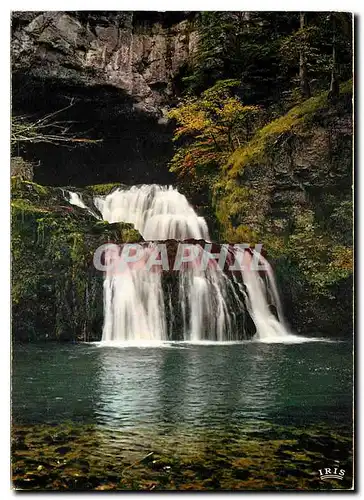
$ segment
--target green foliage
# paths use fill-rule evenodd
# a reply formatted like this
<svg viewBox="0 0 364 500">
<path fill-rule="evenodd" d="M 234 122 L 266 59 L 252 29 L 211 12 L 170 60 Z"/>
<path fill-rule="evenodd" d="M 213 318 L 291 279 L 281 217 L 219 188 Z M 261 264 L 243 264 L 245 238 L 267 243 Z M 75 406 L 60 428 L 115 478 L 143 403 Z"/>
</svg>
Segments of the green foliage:
<svg viewBox="0 0 364 500">
<path fill-rule="evenodd" d="M 306 211 L 296 216 L 295 221 L 295 231 L 290 235 L 286 245 L 286 254 L 291 255 L 291 259 L 296 262 L 298 267 L 306 281 L 314 287 L 318 293 L 328 293 L 328 285 L 351 276 L 353 269 L 353 261 L 352 248 L 342 245 L 337 244 L 336 238 L 332 234 L 324 233 L 315 219 L 314 212 L 310 210 Z"/>
<path fill-rule="evenodd" d="M 236 79 L 240 82 L 239 95 L 244 103 L 249 104 L 273 105 L 281 111 L 301 100 L 299 73 L 299 62 L 301 53 L 305 56 L 308 82 L 314 93 L 320 90 L 329 90 L 333 61 L 332 56 L 334 42 L 336 51 L 338 76 L 341 82 L 351 77 L 352 53 L 352 15 L 348 13 L 333 12 L 305 13 L 306 25 L 300 29 L 300 12 L 204 12 L 200 14 L 198 25 L 199 42 L 190 73 L 184 80 L 185 90 L 188 94 L 198 95 L 219 80 Z"/>
<path fill-rule="evenodd" d="M 311 87 L 315 92 L 329 88 L 333 63 L 332 56 L 334 40 L 339 73 L 341 82 L 351 77 L 352 46 L 352 17 L 351 13 L 327 12 L 320 13 L 305 13 L 307 21 L 305 26 L 297 29 L 281 39 L 279 48 L 282 64 L 282 68 L 286 73 L 291 75 L 290 89 L 285 93 L 285 98 L 290 105 L 301 98 L 298 92 L 300 82 L 298 77 L 297 66 L 300 55 L 304 54 L 306 63 L 308 80 Z M 295 16 L 299 17 L 299 13 L 294 13 Z M 334 29 L 333 20 L 335 21 L 335 34 Z"/>
<path fill-rule="evenodd" d="M 254 201 L 254 191 L 245 186 L 239 186 L 232 180 L 221 180 L 216 182 L 213 188 L 213 202 L 220 229 L 220 240 L 232 243 L 248 243 L 252 244 L 259 243 L 259 237 L 255 230 L 242 222 L 244 219 L 244 214 L 251 212 Z"/>
<path fill-rule="evenodd" d="M 191 74 L 184 79 L 187 91 L 194 94 L 199 94 L 207 88 L 213 85 L 219 80 L 230 78 L 237 79 L 241 82 L 239 92 L 244 103 L 270 103 L 281 96 L 281 87 L 285 89 L 285 82 L 289 81 L 281 70 L 279 51 L 279 38 L 290 33 L 292 13 L 248 12 L 203 12 L 200 17 L 199 24 L 199 41 L 197 53 L 193 62 Z"/>
<path fill-rule="evenodd" d="M 319 321 L 320 327 L 330 334 L 332 325 L 341 325 L 344 320 L 344 328 L 350 331 L 353 255 L 352 243 L 353 217 L 352 195 L 350 177 L 352 168 L 347 150 L 350 145 L 350 137 L 335 129 L 337 118 L 343 114 L 350 116 L 350 95 L 353 83 L 349 80 L 340 86 L 342 98 L 335 109 L 329 101 L 327 91 L 318 94 L 296 106 L 282 116 L 268 123 L 256 132 L 251 140 L 231 154 L 211 187 L 213 204 L 218 221 L 220 240 L 236 243 L 262 243 L 270 259 L 274 263 L 285 304 L 288 304 L 292 326 L 306 331 Z M 288 176 L 292 160 L 306 165 L 300 205 L 295 205 L 294 190 L 297 185 L 294 171 L 281 189 L 293 190 L 285 200 L 277 203 L 278 216 L 273 209 L 273 201 L 276 193 L 282 193 L 275 177 L 282 169 Z M 324 130 L 330 131 L 330 143 L 326 143 Z M 318 132 L 321 138 L 317 145 L 313 142 Z M 316 158 L 312 148 L 318 148 L 320 155 Z M 335 312 L 327 315 L 335 303 Z M 336 142 L 338 136 L 342 142 Z"/>
<path fill-rule="evenodd" d="M 184 83 L 189 91 L 198 94 L 205 89 L 213 85 L 217 80 L 222 79 L 231 78 L 231 73 L 226 66 L 233 65 L 234 52 L 229 51 L 239 33 L 235 32 L 238 25 L 237 21 L 239 14 L 231 12 L 202 12 L 198 23 L 199 39 L 198 50 L 195 56 L 192 66 L 192 74 L 184 78 Z"/>
<path fill-rule="evenodd" d="M 174 141 L 185 139 L 171 161 L 171 171 L 175 172 L 182 177 L 187 175 L 192 177 L 206 173 L 214 175 L 227 158 L 228 154 L 240 144 L 250 138 L 259 116 L 260 110 L 258 106 L 245 106 L 238 97 L 232 95 L 232 89 L 239 83 L 231 79 L 217 82 L 213 87 L 206 90 L 199 99 L 190 97 L 185 100 L 182 104 L 169 113 L 170 118 L 176 119 L 178 126 L 175 131 Z"/>
</svg>

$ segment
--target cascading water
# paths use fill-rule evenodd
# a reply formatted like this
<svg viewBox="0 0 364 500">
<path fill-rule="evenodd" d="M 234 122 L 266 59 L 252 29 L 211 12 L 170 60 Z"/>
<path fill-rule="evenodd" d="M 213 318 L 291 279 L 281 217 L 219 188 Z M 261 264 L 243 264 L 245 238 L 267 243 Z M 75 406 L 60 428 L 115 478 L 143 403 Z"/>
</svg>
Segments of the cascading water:
<svg viewBox="0 0 364 500">
<path fill-rule="evenodd" d="M 254 322 L 257 331 L 256 336 L 261 340 L 277 339 L 281 337 L 287 336 L 287 332 L 283 315 L 282 308 L 276 286 L 273 273 L 269 264 L 264 257 L 255 255 L 264 266 L 266 274 L 265 275 L 268 281 L 268 286 L 258 272 L 251 269 L 252 257 L 249 252 L 244 252 L 242 277 L 247 290 L 246 294 L 246 302 L 250 315 Z M 270 306 L 273 306 L 277 313 L 277 317 L 273 313 Z"/>
<path fill-rule="evenodd" d="M 81 198 L 79 194 L 74 192 L 68 191 L 67 191 L 69 195 L 69 203 L 71 204 L 88 210 L 88 208 L 84 203 Z"/>
<path fill-rule="evenodd" d="M 206 257 L 208 265 L 189 265 L 183 268 L 175 275 L 178 282 L 178 296 L 169 289 L 164 290 L 162 272 L 149 271 L 145 264 L 161 240 L 183 240 L 190 239 L 210 241 L 207 224 L 203 217 L 199 217 L 183 195 L 171 186 L 143 185 L 117 189 L 105 197 L 95 197 L 94 204 L 102 215 L 103 219 L 111 223 L 122 221 L 132 223 L 148 243 L 143 246 L 138 265 L 125 266 L 117 273 L 109 264 L 104 281 L 104 314 L 103 341 L 134 342 L 163 341 L 172 339 L 179 324 L 182 329 L 179 339 L 189 341 L 228 341 L 246 338 L 245 325 L 247 314 L 255 325 L 255 337 L 263 341 L 276 340 L 288 335 L 273 273 L 267 261 L 260 255 L 247 251 L 243 252 L 243 270 L 229 276 L 219 267 L 210 252 L 196 243 L 199 252 L 198 263 Z M 121 256 L 114 248 L 105 252 L 106 263 L 111 264 Z M 263 273 L 250 269 L 253 257 L 267 270 Z M 70 202 L 81 206 L 82 199 L 71 197 Z M 239 320 L 242 315 L 245 320 Z"/>
<path fill-rule="evenodd" d="M 156 185 L 134 186 L 127 190 L 118 189 L 105 197 L 96 197 L 94 201 L 95 205 L 100 211 L 104 219 L 111 223 L 122 221 L 132 223 L 141 234 L 145 240 L 161 240 L 172 239 L 183 240 L 189 238 L 209 240 L 209 235 L 206 222 L 203 217 L 199 218 L 184 196 L 171 186 L 167 187 Z"/>
<path fill-rule="evenodd" d="M 131 342 L 160 341 L 167 340 L 164 300 L 160 274 L 141 269 L 130 269 L 126 267 L 124 273 L 116 274 L 111 271 L 107 271 L 104 282 L 104 323 L 102 341 L 127 341 Z"/>
<path fill-rule="evenodd" d="M 144 185 L 116 190 L 107 196 L 95 198 L 95 204 L 106 221 L 113 222 L 123 221 L 133 223 L 145 239 L 154 241 L 171 239 L 184 240 L 188 238 L 210 240 L 207 225 L 204 219 L 198 216 L 182 194 L 173 188 L 154 185 Z M 149 272 L 144 269 L 132 269 L 126 268 L 123 274 L 115 276 L 113 272 L 107 273 L 105 280 L 105 321 L 102 340 L 134 341 L 143 340 L 167 340 L 164 297 L 160 273 Z M 220 341 L 241 338 L 241 332 L 236 332 L 235 309 L 244 307 L 231 281 L 218 266 L 207 266 L 205 270 L 193 266 L 180 272 L 179 277 L 179 297 L 183 328 L 183 339 L 195 341 L 206 340 L 215 340 Z M 267 286 L 257 271 L 249 271 L 250 265 L 246 265 L 243 274 L 245 302 L 256 327 L 258 338 L 264 338 L 287 334 L 282 321 L 281 308 L 272 273 L 268 272 L 271 287 Z M 271 299 L 281 317 L 277 319 L 268 307 L 268 289 L 273 293 Z M 250 263 L 251 257 L 249 252 L 244 252 L 245 265 Z"/>
<path fill-rule="evenodd" d="M 68 200 L 70 204 L 74 205 L 87 210 L 90 214 L 97 218 L 101 217 L 92 209 L 86 205 L 79 194 L 71 191 L 65 190 L 63 188 L 63 196 L 64 194 L 64 197 L 66 192 L 69 198 Z"/>
</svg>

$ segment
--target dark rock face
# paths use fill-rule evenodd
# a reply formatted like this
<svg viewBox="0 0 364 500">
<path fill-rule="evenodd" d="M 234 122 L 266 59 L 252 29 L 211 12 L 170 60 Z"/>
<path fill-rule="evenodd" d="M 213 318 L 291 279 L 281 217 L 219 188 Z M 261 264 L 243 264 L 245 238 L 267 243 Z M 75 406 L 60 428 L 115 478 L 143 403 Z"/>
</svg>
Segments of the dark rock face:
<svg viewBox="0 0 364 500">
<path fill-rule="evenodd" d="M 353 330 L 352 304 L 353 284 L 350 269 L 338 271 L 334 278 L 329 278 L 335 264 L 331 245 L 351 247 L 352 243 L 352 224 L 343 225 L 334 215 L 338 212 L 342 218 L 343 207 L 351 201 L 352 181 L 352 124 L 349 104 L 346 111 L 339 110 L 331 116 L 328 114 L 314 125 L 311 130 L 301 137 L 297 136 L 279 148 L 279 153 L 273 160 L 273 177 L 269 185 L 269 200 L 266 206 L 266 227 L 271 234 L 293 234 L 291 246 L 296 251 L 291 256 L 312 280 L 309 286 L 301 278 L 295 283 L 296 276 L 285 268 L 286 258 L 280 257 L 276 263 L 280 287 L 290 322 L 296 331 L 327 335 L 350 336 Z M 315 280 L 322 282 L 323 294 L 315 284 Z M 330 247 L 325 247 L 325 238 L 330 238 Z"/>
<path fill-rule="evenodd" d="M 163 105 L 168 104 L 174 95 L 173 80 L 196 48 L 197 35 L 187 13 L 176 13 L 174 20 L 171 14 L 160 14 L 152 24 L 138 12 L 48 12 L 38 13 L 13 13 L 12 59 L 14 72 L 27 73 L 27 75 L 42 79 L 55 79 L 67 85 L 78 85 L 90 87 L 107 85 L 121 90 L 133 99 L 133 108 L 161 116 Z"/>
<path fill-rule="evenodd" d="M 178 79 L 196 48 L 197 34 L 193 22 L 194 15 L 183 12 L 160 13 L 136 12 L 14 12 L 12 22 L 13 114 L 41 117 L 68 106 L 71 100 L 75 104 L 56 118 L 72 122 L 72 133 L 103 140 L 99 144 L 87 147 L 69 148 L 45 144 L 27 144 L 20 153 L 26 160 L 41 164 L 34 172 L 36 182 L 51 185 L 64 185 L 71 184 L 79 186 L 109 182 L 140 183 L 170 183 L 174 178 L 166 166 L 172 154 L 172 126 L 165 117 L 167 106 L 174 103 L 178 94 Z"/>
</svg>

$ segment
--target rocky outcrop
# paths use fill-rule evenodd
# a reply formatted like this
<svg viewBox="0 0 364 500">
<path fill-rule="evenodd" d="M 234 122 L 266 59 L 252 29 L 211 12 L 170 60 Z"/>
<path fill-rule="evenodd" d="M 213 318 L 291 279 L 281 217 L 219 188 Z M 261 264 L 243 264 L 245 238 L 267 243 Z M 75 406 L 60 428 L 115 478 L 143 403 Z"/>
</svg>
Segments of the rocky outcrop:
<svg viewBox="0 0 364 500">
<path fill-rule="evenodd" d="M 351 335 L 353 326 L 352 304 L 353 252 L 352 184 L 353 178 L 352 149 L 352 82 L 342 84 L 340 100 L 333 106 L 328 101 L 326 93 L 311 98 L 292 109 L 287 113 L 259 130 L 251 141 L 232 155 L 226 168 L 227 174 L 215 187 L 215 209 L 220 225 L 220 238 L 235 242 L 260 242 L 267 251 L 268 258 L 274 265 L 288 318 L 294 330 L 303 334 L 337 336 Z"/>
<path fill-rule="evenodd" d="M 65 110 L 56 118 L 70 124 L 69 133 L 77 137 L 86 137 L 99 140 L 93 147 L 82 144 L 74 148 L 45 143 L 34 144 L 30 142 L 15 145 L 13 153 L 38 166 L 34 171 L 34 181 L 45 185 L 78 185 L 123 182 L 127 184 L 148 183 L 170 184 L 174 178 L 166 166 L 173 153 L 172 133 L 173 125 L 165 119 L 167 106 L 174 105 L 178 96 L 181 79 L 196 48 L 197 38 L 194 13 L 178 12 L 98 12 L 14 12 L 12 16 L 12 99 L 13 115 L 20 117 L 42 118 L 60 110 Z"/>
<path fill-rule="evenodd" d="M 103 320 L 103 304 L 102 300 L 103 280 L 102 273 L 96 270 L 93 264 L 93 254 L 99 246 L 108 242 L 133 242 L 142 240 L 140 235 L 131 225 L 122 223 L 108 224 L 95 218 L 87 211 L 68 203 L 62 189 L 43 186 L 12 176 L 11 228 L 12 234 L 12 339 L 19 341 L 60 340 L 100 340 Z"/>
<path fill-rule="evenodd" d="M 25 160 L 21 157 L 12 157 L 11 160 L 11 176 L 18 176 L 24 180 L 32 181 L 33 179 L 34 173 L 34 169 L 32 164 L 28 162 L 24 161 Z"/>
<path fill-rule="evenodd" d="M 23 73 L 36 78 L 62 81 L 64 85 L 99 86 L 110 86 L 125 92 L 133 101 L 134 108 L 157 114 L 162 117 L 163 108 L 175 95 L 174 81 L 182 67 L 189 61 L 196 48 L 197 34 L 192 21 L 193 17 L 187 13 L 153 13 L 149 19 L 154 17 L 153 22 L 147 21 L 146 13 L 130 12 L 17 12 L 13 13 L 12 54 L 13 73 Z"/>
</svg>

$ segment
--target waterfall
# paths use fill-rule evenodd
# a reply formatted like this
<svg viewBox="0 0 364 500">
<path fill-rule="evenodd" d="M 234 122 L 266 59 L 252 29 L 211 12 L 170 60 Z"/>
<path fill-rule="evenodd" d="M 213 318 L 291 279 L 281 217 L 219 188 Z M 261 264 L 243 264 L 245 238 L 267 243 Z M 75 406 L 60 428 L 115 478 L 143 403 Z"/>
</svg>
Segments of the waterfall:
<svg viewBox="0 0 364 500">
<path fill-rule="evenodd" d="M 262 340 L 272 340 L 287 336 L 287 332 L 282 311 L 282 307 L 280 301 L 273 273 L 270 266 L 264 257 L 255 255 L 266 270 L 267 284 L 257 271 L 251 270 L 252 256 L 249 252 L 244 252 L 244 268 L 242 272 L 243 280 L 247 290 L 246 299 L 248 310 L 253 320 L 257 330 L 256 337 Z M 272 305 L 277 313 L 277 317 L 271 310 Z"/>
<path fill-rule="evenodd" d="M 69 203 L 75 206 L 89 210 L 88 209 L 88 208 L 84 203 L 81 198 L 79 194 L 74 192 L 68 191 L 69 197 L 70 195 L 69 202 Z"/>
<path fill-rule="evenodd" d="M 91 208 L 86 205 L 82 199 L 82 198 L 79 193 L 73 192 L 68 190 L 62 189 L 63 193 L 67 200 L 67 196 L 64 194 L 67 193 L 68 197 L 68 202 L 71 204 L 80 208 L 86 209 L 90 214 L 96 218 L 100 219 L 100 216 Z"/>
<path fill-rule="evenodd" d="M 161 275 L 144 269 L 132 270 L 126 268 L 122 274 L 116 275 L 111 272 L 107 272 L 104 282 L 104 323 L 102 341 L 109 341 L 115 340 L 124 342 L 159 341 L 167 340 L 165 315 L 163 291 L 161 283 Z"/>
<path fill-rule="evenodd" d="M 101 213 L 104 219 L 111 223 L 122 221 L 132 223 L 141 234 L 145 240 L 162 240 L 171 239 L 184 240 L 188 238 L 210 240 L 206 222 L 203 217 L 199 218 L 184 196 L 171 186 L 167 187 L 156 185 L 131 186 L 128 190 L 120 189 L 114 191 L 106 197 L 96 197 L 94 203 Z"/>
<path fill-rule="evenodd" d="M 140 254 L 133 265 L 125 265 L 115 270 L 123 251 L 114 247 L 105 251 L 105 260 L 108 265 L 104 281 L 104 312 L 103 341 L 134 342 L 162 341 L 176 339 L 190 341 L 227 341 L 240 340 L 248 337 L 245 327 L 248 315 L 254 324 L 256 338 L 262 341 L 275 341 L 289 335 L 284 320 L 283 313 L 272 269 L 265 259 L 251 250 L 243 252 L 242 269 L 228 275 L 224 266 L 217 265 L 216 256 L 211 255 L 209 244 L 205 247 L 195 241 L 190 251 L 196 251 L 196 260 L 185 265 L 175 274 L 171 273 L 168 279 L 177 280 L 177 286 L 173 288 L 164 285 L 164 278 L 160 265 L 146 265 L 152 255 L 159 255 L 159 242 L 166 240 L 198 240 L 211 241 L 205 219 L 197 214 L 184 196 L 171 186 L 141 185 L 128 188 L 120 187 L 106 196 L 96 196 L 93 202 L 106 222 L 130 222 L 139 230 L 145 241 L 137 250 Z M 80 197 L 71 196 L 70 202 L 79 206 L 84 203 Z M 253 259 L 263 267 L 264 271 L 252 270 Z M 177 334 L 178 327 L 182 331 Z"/>
</svg>

